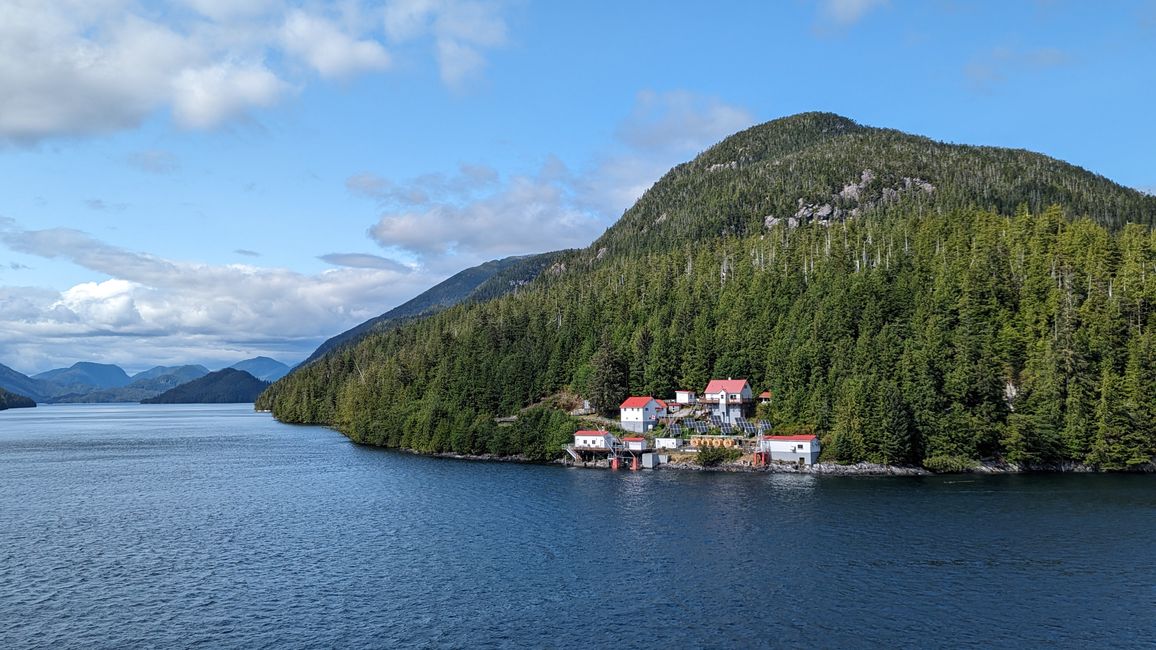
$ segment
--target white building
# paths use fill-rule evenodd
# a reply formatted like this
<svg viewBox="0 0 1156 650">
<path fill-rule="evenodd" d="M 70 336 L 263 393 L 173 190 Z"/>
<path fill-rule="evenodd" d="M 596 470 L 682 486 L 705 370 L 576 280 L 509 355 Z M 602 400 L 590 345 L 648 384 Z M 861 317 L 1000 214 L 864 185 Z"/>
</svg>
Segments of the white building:
<svg viewBox="0 0 1156 650">
<path fill-rule="evenodd" d="M 620 405 L 620 425 L 623 430 L 638 433 L 644 433 L 656 427 L 658 417 L 667 415 L 666 409 L 661 406 L 659 401 L 650 396 L 631 396 Z"/>
<path fill-rule="evenodd" d="M 675 393 L 675 402 L 684 405 L 694 405 L 697 401 L 697 396 L 694 391 L 682 390 L 677 390 Z"/>
<path fill-rule="evenodd" d="M 574 435 L 574 448 L 579 451 L 584 450 L 609 450 L 614 446 L 615 438 L 608 431 L 590 430 L 579 430 Z"/>
<path fill-rule="evenodd" d="M 625 445 L 627 451 L 645 451 L 647 448 L 646 439 L 643 437 L 624 437 L 622 440 Z"/>
<path fill-rule="evenodd" d="M 809 465 L 817 464 L 821 448 L 818 437 L 813 435 L 775 436 L 766 435 L 761 437 L 758 447 L 758 451 L 769 455 L 770 460 Z"/>
<path fill-rule="evenodd" d="M 676 449 L 682 446 L 684 442 L 683 439 L 674 437 L 656 437 L 654 441 L 656 449 Z"/>
<path fill-rule="evenodd" d="M 713 379 L 708 384 L 699 403 L 707 406 L 709 414 L 718 416 L 723 423 L 734 424 L 738 417 L 749 417 L 754 407 L 753 393 L 746 379 Z"/>
</svg>

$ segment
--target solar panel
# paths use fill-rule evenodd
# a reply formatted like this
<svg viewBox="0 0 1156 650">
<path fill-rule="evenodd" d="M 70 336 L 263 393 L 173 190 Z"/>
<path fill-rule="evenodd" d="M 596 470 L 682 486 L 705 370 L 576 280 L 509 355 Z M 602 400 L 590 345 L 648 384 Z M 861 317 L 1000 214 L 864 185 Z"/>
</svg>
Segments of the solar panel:
<svg viewBox="0 0 1156 650">
<path fill-rule="evenodd" d="M 743 433 L 750 435 L 757 433 L 756 427 L 750 421 L 742 420 L 737 423 L 739 427 Z"/>
<path fill-rule="evenodd" d="M 705 434 L 707 432 L 708 428 L 705 422 L 699 421 L 695 421 L 694 424 L 695 431 L 701 434 Z"/>
<path fill-rule="evenodd" d="M 671 436 L 677 437 L 682 435 L 682 426 L 678 423 L 673 423 L 669 425 L 668 430 Z"/>
<path fill-rule="evenodd" d="M 736 416 L 733 418 L 734 424 L 735 424 L 740 426 L 745 423 L 747 422 L 745 418 L 741 416 Z"/>
<path fill-rule="evenodd" d="M 720 430 L 723 435 L 733 435 L 733 430 L 731 425 L 726 423 L 720 424 Z"/>
<path fill-rule="evenodd" d="M 708 417 L 710 417 L 710 421 L 713 426 L 718 427 L 722 424 L 721 418 L 717 415 L 713 414 Z"/>
</svg>

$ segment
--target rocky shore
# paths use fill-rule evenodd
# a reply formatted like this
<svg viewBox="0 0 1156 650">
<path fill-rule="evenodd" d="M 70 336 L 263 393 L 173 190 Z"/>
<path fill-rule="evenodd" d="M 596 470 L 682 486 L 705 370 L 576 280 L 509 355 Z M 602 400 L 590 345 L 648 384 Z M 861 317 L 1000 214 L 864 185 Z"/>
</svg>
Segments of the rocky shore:
<svg viewBox="0 0 1156 650">
<path fill-rule="evenodd" d="M 933 472 L 922 467 L 906 465 L 885 465 L 862 462 L 854 464 L 819 463 L 812 466 L 801 466 L 785 463 L 775 463 L 765 466 L 754 466 L 746 458 L 734 462 L 708 467 L 684 460 L 659 465 L 657 471 L 682 471 L 705 472 L 804 474 L 822 476 L 930 476 L 955 473 L 964 474 L 1090 473 L 1098 473 L 1106 471 L 1090 465 L 1075 462 L 1020 464 L 999 460 L 986 460 L 977 462 L 974 466 L 963 472 Z M 566 457 L 543 463 L 531 459 L 523 455 L 505 456 L 490 454 L 427 453 L 414 450 L 399 449 L 403 452 L 440 458 L 477 461 L 535 464 L 552 464 L 568 467 L 595 469 L 610 469 L 608 460 L 576 462 Z M 1156 460 L 1124 471 L 1128 473 L 1156 473 Z"/>
</svg>

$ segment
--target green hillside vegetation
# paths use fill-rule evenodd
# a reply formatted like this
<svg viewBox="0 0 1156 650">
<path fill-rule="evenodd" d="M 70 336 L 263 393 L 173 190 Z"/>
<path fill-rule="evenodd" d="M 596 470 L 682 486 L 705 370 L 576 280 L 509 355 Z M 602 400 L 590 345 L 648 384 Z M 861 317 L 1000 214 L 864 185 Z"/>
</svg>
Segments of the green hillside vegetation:
<svg viewBox="0 0 1156 650">
<path fill-rule="evenodd" d="M 372 333 L 386 331 L 414 319 L 431 315 L 461 302 L 488 300 L 513 291 L 535 279 L 546 266 L 553 262 L 558 253 L 546 253 L 537 255 L 509 257 L 491 261 L 463 270 L 399 306 L 327 340 L 300 365 L 307 365 L 338 347 L 354 344 Z"/>
<path fill-rule="evenodd" d="M 209 403 L 253 403 L 257 396 L 269 386 L 268 382 L 261 381 L 247 372 L 230 368 L 226 368 L 177 386 L 157 396 L 141 400 L 142 404 Z"/>
<path fill-rule="evenodd" d="M 918 464 L 951 470 L 991 456 L 1023 463 L 1085 462 L 1117 470 L 1149 462 L 1156 450 L 1156 348 L 1150 313 L 1156 297 L 1156 200 L 1059 161 L 1023 151 L 946 145 L 892 131 L 861 127 L 835 115 L 809 114 L 772 122 L 730 137 L 692 162 L 673 169 L 589 249 L 563 254 L 536 280 L 515 294 L 456 307 L 336 351 L 273 385 L 256 403 L 284 421 L 332 425 L 358 442 L 420 450 L 554 457 L 577 424 L 549 407 L 524 408 L 562 390 L 574 390 L 608 413 L 628 394 L 669 395 L 676 388 L 701 389 L 711 377 L 745 377 L 777 396 L 766 414 L 780 431 L 814 430 L 822 437 L 825 460 Z M 494 417 L 522 412 L 516 426 L 496 426 Z"/>
<path fill-rule="evenodd" d="M 10 392 L 0 388 L 0 410 L 5 410 L 11 408 L 28 408 L 36 406 L 36 402 L 30 398 Z"/>
</svg>

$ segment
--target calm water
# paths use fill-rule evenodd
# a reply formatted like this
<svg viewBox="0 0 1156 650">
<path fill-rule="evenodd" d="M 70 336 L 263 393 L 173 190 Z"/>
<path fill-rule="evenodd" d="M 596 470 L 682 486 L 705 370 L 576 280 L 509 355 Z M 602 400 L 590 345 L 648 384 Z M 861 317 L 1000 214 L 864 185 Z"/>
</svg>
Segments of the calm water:
<svg viewBox="0 0 1156 650">
<path fill-rule="evenodd" d="M 0 411 L 0 647 L 267 647 L 530 646 L 534 647 L 969 646 L 1151 646 L 1156 638 L 1156 476 L 1057 476 L 899 479 L 601 471 L 429 459 L 357 446 L 324 428 L 285 426 L 241 406 L 82 406 Z"/>
</svg>

